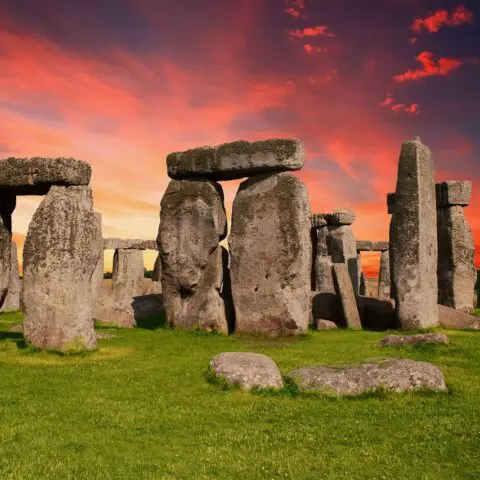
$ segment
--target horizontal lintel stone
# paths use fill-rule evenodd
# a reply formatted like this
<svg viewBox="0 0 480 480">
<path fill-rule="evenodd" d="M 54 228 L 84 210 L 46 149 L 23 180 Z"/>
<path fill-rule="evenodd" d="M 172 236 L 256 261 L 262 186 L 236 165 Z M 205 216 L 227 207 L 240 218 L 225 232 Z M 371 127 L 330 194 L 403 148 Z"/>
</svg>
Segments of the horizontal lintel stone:
<svg viewBox="0 0 480 480">
<path fill-rule="evenodd" d="M 131 249 L 140 250 L 158 250 L 157 242 L 154 240 L 130 239 L 109 238 L 104 238 L 104 243 L 103 247 L 105 251 L 110 249 L 117 250 L 127 250 Z"/>
</svg>

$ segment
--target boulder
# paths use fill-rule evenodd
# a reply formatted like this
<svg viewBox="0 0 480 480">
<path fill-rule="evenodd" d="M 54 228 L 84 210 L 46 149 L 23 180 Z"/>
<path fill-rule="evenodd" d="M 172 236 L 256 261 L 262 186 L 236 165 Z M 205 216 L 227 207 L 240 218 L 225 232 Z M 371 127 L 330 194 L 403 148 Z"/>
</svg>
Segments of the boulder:
<svg viewBox="0 0 480 480">
<path fill-rule="evenodd" d="M 269 139 L 269 140 L 253 142 L 239 141 L 223 144 L 215 147 L 205 146 L 181 152 L 170 153 L 167 157 L 167 163 L 168 175 L 174 179 L 181 179 L 199 177 L 207 178 L 213 180 L 225 180 L 238 179 L 264 173 L 301 169 L 304 163 L 304 153 L 302 144 L 298 140 L 284 139 Z"/>
<path fill-rule="evenodd" d="M 11 247 L 11 265 L 9 282 L 8 287 L 8 292 L 6 296 L 3 304 L 0 309 L 1 312 L 15 311 L 20 310 L 21 296 L 21 284 L 19 276 L 19 272 L 16 243 L 12 240 Z"/>
<path fill-rule="evenodd" d="M 11 157 L 0 161 L 0 188 L 8 189 L 13 193 L 17 195 L 45 195 L 49 190 L 52 185 L 71 186 L 85 186 L 89 184 L 91 176 L 91 168 L 89 164 L 85 162 L 71 158 L 43 158 L 39 157 L 29 158 L 15 158 Z"/>
<path fill-rule="evenodd" d="M 160 249 L 162 262 L 162 289 L 168 322 L 176 328 L 187 329 L 200 329 L 228 334 L 228 326 L 223 299 L 220 292 L 222 285 L 223 272 L 222 253 L 219 241 L 225 237 L 227 230 L 226 217 L 223 202 L 223 193 L 220 185 L 208 180 L 172 180 L 169 184 L 161 203 L 160 222 L 159 232 L 157 241 Z"/>
<path fill-rule="evenodd" d="M 314 390 L 325 394 L 344 395 L 357 395 L 367 392 L 383 389 L 398 392 L 426 389 L 437 391 L 443 391 L 447 390 L 442 372 L 434 365 L 424 362 L 420 362 L 407 359 L 385 359 L 375 363 L 366 363 L 344 367 L 314 366 L 297 369 L 290 373 L 289 377 L 293 379 L 302 390 Z"/>
<path fill-rule="evenodd" d="M 229 384 L 236 385 L 243 389 L 249 390 L 255 387 L 261 389 L 271 388 L 276 389 L 283 387 L 283 380 L 279 370 L 275 362 L 270 358 L 262 354 L 245 352 L 227 352 L 216 355 L 211 361 L 210 366 L 211 370 L 217 378 L 226 380 Z"/>
<path fill-rule="evenodd" d="M 387 346 L 419 345 L 426 344 L 448 344 L 448 338 L 446 335 L 439 333 L 424 333 L 426 334 L 406 335 L 389 335 L 380 340 L 380 344 Z"/>
<path fill-rule="evenodd" d="M 338 328 L 335 322 L 329 320 L 319 319 L 316 324 L 317 326 L 317 330 L 325 330 L 336 329 Z"/>
<path fill-rule="evenodd" d="M 241 184 L 233 204 L 232 223 L 229 241 L 231 260 L 230 265 L 233 299 L 235 311 L 236 331 L 244 333 L 257 333 L 269 335 L 292 335 L 306 333 L 310 318 L 310 301 L 312 260 L 310 207 L 307 189 L 301 180 L 289 172 L 276 174 L 257 176 L 251 178 Z"/>
<path fill-rule="evenodd" d="M 112 284 L 111 288 L 112 292 L 112 297 L 114 301 L 119 301 L 123 299 L 129 299 L 136 296 L 140 296 L 144 294 L 145 287 L 144 282 L 144 267 L 143 250 L 126 249 L 128 250 L 119 249 L 115 251 L 113 259 Z"/>
<path fill-rule="evenodd" d="M 474 315 L 468 314 L 464 312 L 442 305 L 438 305 L 438 318 L 440 326 L 447 328 L 460 329 L 464 329 L 473 328 L 474 324 L 479 321 L 479 317 Z"/>
<path fill-rule="evenodd" d="M 139 250 L 157 250 L 158 248 L 156 240 L 129 239 L 113 238 L 105 238 L 103 241 L 103 248 L 106 250 L 110 249 L 117 250 L 126 250 L 130 249 Z"/>
<path fill-rule="evenodd" d="M 343 312 L 343 324 L 350 328 L 355 329 L 362 328 L 361 322 L 350 277 L 348 271 L 346 264 L 338 263 L 334 265 L 334 281 L 336 292 L 340 299 Z"/>
<path fill-rule="evenodd" d="M 437 298 L 438 300 L 437 273 L 438 250 L 437 243 L 436 207 L 434 175 L 434 165 L 430 150 L 419 139 L 403 142 L 399 161 L 395 200 L 395 209 L 390 226 L 390 259 L 392 286 L 392 295 L 396 301 L 398 321 L 402 328 L 428 328 L 438 325 Z"/>
<path fill-rule="evenodd" d="M 100 226 L 93 210 L 92 193 L 90 187 L 80 186 L 67 187 L 61 186 L 52 186 L 32 218 L 26 238 L 23 253 L 24 273 L 23 282 L 24 328 L 25 338 L 37 348 L 67 351 L 76 351 L 96 348 L 96 340 L 92 319 L 92 294 L 91 281 L 99 256 L 98 240 L 101 236 Z"/>
</svg>

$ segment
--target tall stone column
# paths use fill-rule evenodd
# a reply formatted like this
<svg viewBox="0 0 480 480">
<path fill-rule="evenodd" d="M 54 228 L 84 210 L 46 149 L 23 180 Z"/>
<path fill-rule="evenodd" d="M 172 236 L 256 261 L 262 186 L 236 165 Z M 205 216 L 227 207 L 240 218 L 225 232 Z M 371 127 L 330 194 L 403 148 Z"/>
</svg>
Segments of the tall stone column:
<svg viewBox="0 0 480 480">
<path fill-rule="evenodd" d="M 392 287 L 396 305 L 397 320 L 402 328 L 425 328 L 438 326 L 438 310 L 437 303 L 438 291 L 436 274 L 438 257 L 434 171 L 434 163 L 429 149 L 417 138 L 412 141 L 405 141 L 402 146 L 399 162 L 394 211 L 390 226 L 390 260 Z"/>
<path fill-rule="evenodd" d="M 316 243 L 314 263 L 314 290 L 318 292 L 335 292 L 333 277 L 333 262 L 328 250 L 328 238 L 329 232 L 326 214 L 314 214 L 312 217 L 312 227 L 315 231 L 315 241 Z"/>
<path fill-rule="evenodd" d="M 464 207 L 468 205 L 471 197 L 472 185 L 470 181 L 448 181 L 436 185 L 437 202 L 438 254 L 438 303 L 468 313 L 472 313 L 474 306 L 474 299 L 473 294 L 476 281 L 475 256 L 475 250 L 474 241 L 471 229 L 464 215 Z"/>
<path fill-rule="evenodd" d="M 17 254 L 17 248 L 16 243 L 12 240 L 11 247 L 11 265 L 9 282 L 8 287 L 8 292 L 4 302 L 0 309 L 1 312 L 15 311 L 20 310 L 21 290 L 21 285 L 19 275 L 19 270 Z"/>
<path fill-rule="evenodd" d="M 231 279 L 237 332 L 259 333 L 269 335 L 293 335 L 305 333 L 310 322 L 311 312 L 311 270 L 312 266 L 311 241 L 311 214 L 307 188 L 299 178 L 288 172 L 253 176 L 241 184 L 233 204 L 231 231 L 229 241 L 231 256 Z"/>
<path fill-rule="evenodd" d="M 384 298 L 390 298 L 391 285 L 390 272 L 390 266 L 389 243 L 387 242 L 375 242 L 375 251 L 381 251 L 380 262 L 379 278 L 378 291 L 378 296 Z"/>
<path fill-rule="evenodd" d="M 92 319 L 92 276 L 98 261 L 99 252 L 98 239 L 101 235 L 100 226 L 94 214 L 91 188 L 86 186 L 52 186 L 34 215 L 29 226 L 23 252 L 24 275 L 23 280 L 24 325 L 24 337 L 35 346 L 40 348 L 67 351 L 76 351 L 96 348 L 96 339 Z"/>
<path fill-rule="evenodd" d="M 157 241 L 162 261 L 162 294 L 168 322 L 174 327 L 182 329 L 193 329 L 197 328 L 207 331 L 216 331 L 220 333 L 229 333 L 224 303 L 221 294 L 223 272 L 222 253 L 219 241 L 225 237 L 227 232 L 226 216 L 223 201 L 223 191 L 218 183 L 208 180 L 171 180 L 161 202 L 160 223 Z"/>
<path fill-rule="evenodd" d="M 112 280 L 112 285 L 113 299 L 115 302 L 131 298 L 136 296 L 140 296 L 144 294 L 144 265 L 143 250 L 131 249 L 116 249 L 113 257 Z"/>
<path fill-rule="evenodd" d="M 96 240 L 96 246 L 98 250 L 98 260 L 94 272 L 92 276 L 91 286 L 92 290 L 92 312 L 94 319 L 98 311 L 101 306 L 102 299 L 101 298 L 101 285 L 103 280 L 104 272 L 104 260 L 103 239 L 101 234 Z M 102 232 L 102 218 L 101 213 L 95 212 L 95 220 L 97 223 L 97 232 Z"/>
<path fill-rule="evenodd" d="M 355 295 L 359 295 L 359 275 L 357 251 L 357 243 L 351 226 L 355 220 L 355 215 L 353 211 L 346 209 L 338 209 L 328 216 L 329 229 L 328 244 L 329 250 L 333 263 L 344 263 L 347 265 Z"/>
<path fill-rule="evenodd" d="M 363 271 L 362 262 L 362 252 L 367 251 L 373 251 L 374 242 L 366 240 L 359 240 L 356 242 L 357 250 L 357 271 L 359 290 L 359 295 L 364 296 L 368 295 L 368 283 L 366 275 Z"/>
<path fill-rule="evenodd" d="M 8 191 L 1 191 L 0 206 L 0 306 L 1 308 L 7 296 L 10 279 L 11 265 L 12 237 L 12 214 L 16 205 L 16 196 Z"/>
</svg>

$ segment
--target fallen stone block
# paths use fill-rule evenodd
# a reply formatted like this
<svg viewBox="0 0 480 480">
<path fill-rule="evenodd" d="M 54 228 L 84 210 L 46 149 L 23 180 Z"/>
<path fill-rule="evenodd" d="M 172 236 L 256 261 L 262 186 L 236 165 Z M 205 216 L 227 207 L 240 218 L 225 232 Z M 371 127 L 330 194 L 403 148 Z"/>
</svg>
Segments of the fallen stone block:
<svg viewBox="0 0 480 480">
<path fill-rule="evenodd" d="M 438 305 L 438 318 L 440 326 L 447 328 L 460 329 L 467 329 L 471 328 L 475 323 L 479 321 L 479 317 L 477 316 L 468 314 L 459 310 L 454 309 L 443 305 Z"/>
<path fill-rule="evenodd" d="M 385 346 L 397 346 L 410 345 L 433 344 L 448 344 L 449 341 L 447 336 L 443 334 L 439 333 L 425 333 L 427 334 L 405 335 L 389 335 L 385 338 L 381 339 L 379 343 Z"/>
<path fill-rule="evenodd" d="M 227 352 L 216 355 L 210 362 L 210 368 L 217 378 L 226 380 L 229 384 L 236 385 L 243 389 L 249 390 L 255 387 L 261 389 L 271 388 L 276 389 L 283 387 L 283 380 L 276 364 L 272 359 L 262 354 L 245 352 Z"/>
<path fill-rule="evenodd" d="M 338 328 L 335 322 L 329 320 L 319 319 L 316 324 L 317 326 L 317 330 L 327 330 L 336 329 Z"/>
</svg>

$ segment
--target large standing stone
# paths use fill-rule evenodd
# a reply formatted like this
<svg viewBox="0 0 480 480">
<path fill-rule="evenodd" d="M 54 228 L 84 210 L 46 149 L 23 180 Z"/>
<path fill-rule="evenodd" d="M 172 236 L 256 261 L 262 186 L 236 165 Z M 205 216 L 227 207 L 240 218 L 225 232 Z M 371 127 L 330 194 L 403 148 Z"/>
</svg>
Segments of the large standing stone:
<svg viewBox="0 0 480 480">
<path fill-rule="evenodd" d="M 12 223 L 11 216 L 16 204 L 16 196 L 1 191 L 0 206 L 0 307 L 1 307 L 7 295 L 10 279 L 11 263 Z"/>
<path fill-rule="evenodd" d="M 310 319 L 310 303 L 312 258 L 311 253 L 311 222 L 308 192 L 302 181 L 289 172 L 283 173 L 252 177 L 241 184 L 233 204 L 231 233 L 229 239 L 231 258 L 231 273 L 232 289 L 236 320 L 236 328 L 237 332 L 260 333 L 270 335 L 285 335 L 305 333 Z"/>
<path fill-rule="evenodd" d="M 471 182 L 446 182 L 437 185 L 437 208 L 438 248 L 438 303 L 470 314 L 474 307 L 473 293 L 476 280 L 475 257 L 475 246 L 471 229 L 464 215 L 464 206 L 468 205 L 471 193 Z"/>
<path fill-rule="evenodd" d="M 175 179 L 198 177 L 208 178 L 214 180 L 221 180 L 238 179 L 258 174 L 288 170 L 300 170 L 304 163 L 304 153 L 302 145 L 298 140 L 284 139 L 269 139 L 269 140 L 253 142 L 239 141 L 224 144 L 214 147 L 205 146 L 181 152 L 170 153 L 167 157 L 168 176 Z"/>
<path fill-rule="evenodd" d="M 344 317 L 344 323 L 348 328 L 357 329 L 362 327 L 355 296 L 352 286 L 351 280 L 346 264 L 342 263 L 334 264 L 335 283 L 337 294 L 340 298 Z"/>
<path fill-rule="evenodd" d="M 112 275 L 112 297 L 115 302 L 120 300 L 127 299 L 144 294 L 144 266 L 143 251 L 131 249 L 119 249 L 114 252 Z"/>
<path fill-rule="evenodd" d="M 149 294 L 162 294 L 161 279 L 161 254 L 159 253 L 155 261 L 151 279 L 152 281 L 148 291 Z"/>
<path fill-rule="evenodd" d="M 333 265 L 332 259 L 328 250 L 328 239 L 329 233 L 327 221 L 325 215 L 317 214 L 312 216 L 312 224 L 315 228 L 316 238 L 315 237 L 316 244 L 314 266 L 314 290 L 318 292 L 334 292 L 333 275 L 332 269 Z"/>
<path fill-rule="evenodd" d="M 396 302 L 398 320 L 402 328 L 426 328 L 438 325 L 438 316 L 437 301 L 438 293 L 436 272 L 438 251 L 437 243 L 436 206 L 434 176 L 434 166 L 430 150 L 419 139 L 403 142 L 399 161 L 394 213 L 390 225 L 390 259 L 393 296 Z"/>
<path fill-rule="evenodd" d="M 161 202 L 160 222 L 158 242 L 162 260 L 162 290 L 168 323 L 175 327 L 185 329 L 199 328 L 208 331 L 228 333 L 228 327 L 223 300 L 220 293 L 223 275 L 222 252 L 218 241 L 226 236 L 227 229 L 226 218 L 223 202 L 223 193 L 219 184 L 206 180 L 175 180 L 170 182 Z"/>
<path fill-rule="evenodd" d="M 21 283 L 20 283 L 16 243 L 12 240 L 11 247 L 11 256 L 10 263 L 11 261 L 10 277 L 8 287 L 8 292 L 6 296 L 5 300 L 0 310 L 4 312 L 20 310 Z"/>
<path fill-rule="evenodd" d="M 368 280 L 365 273 L 362 271 L 360 275 L 360 281 L 359 294 L 363 296 L 369 295 L 368 294 Z"/>
<path fill-rule="evenodd" d="M 380 269 L 379 273 L 378 296 L 380 297 L 389 298 L 390 296 L 391 285 L 390 264 L 390 257 L 389 250 L 382 250 L 380 257 Z"/>
<path fill-rule="evenodd" d="M 101 305 L 101 287 L 103 279 L 104 273 L 104 258 L 103 243 L 103 239 L 100 235 L 100 237 L 96 239 L 96 246 L 98 250 L 98 260 L 94 272 L 92 276 L 92 314 L 95 319 L 96 313 Z M 95 212 L 95 217 L 97 224 L 97 230 L 102 232 L 102 218 L 101 213 Z"/>
<path fill-rule="evenodd" d="M 101 230 L 93 210 L 92 193 L 90 187 L 82 186 L 65 187 L 53 185 L 35 213 L 30 224 L 23 251 L 24 277 L 23 281 L 24 327 L 25 338 L 35 346 L 40 348 L 73 351 L 96 348 L 96 339 L 92 319 L 92 305 L 91 284 L 92 276 L 98 261 L 98 240 L 101 236 Z"/>
</svg>

